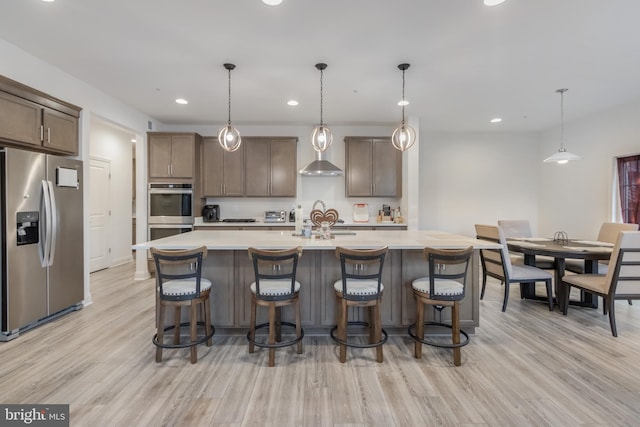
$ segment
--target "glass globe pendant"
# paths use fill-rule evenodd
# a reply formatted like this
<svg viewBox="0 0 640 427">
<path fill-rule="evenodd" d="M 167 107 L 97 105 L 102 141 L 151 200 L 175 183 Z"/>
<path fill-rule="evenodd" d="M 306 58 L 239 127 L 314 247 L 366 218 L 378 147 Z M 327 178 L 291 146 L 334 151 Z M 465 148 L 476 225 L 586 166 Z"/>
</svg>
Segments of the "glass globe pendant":
<svg viewBox="0 0 640 427">
<path fill-rule="evenodd" d="M 324 63 L 319 63 L 314 66 L 320 71 L 320 123 L 314 129 L 311 136 L 312 147 L 318 152 L 324 152 L 333 143 L 333 136 L 330 129 L 323 123 L 323 72 L 328 65 Z"/>
<path fill-rule="evenodd" d="M 239 132 L 231 123 L 231 71 L 235 68 L 235 64 L 225 63 L 224 68 L 228 70 L 228 123 L 218 132 L 218 141 L 224 150 L 231 152 L 238 150 L 241 144 L 241 137 Z"/>
<path fill-rule="evenodd" d="M 397 150 L 404 151 L 411 147 L 415 141 L 416 137 L 415 130 L 411 126 L 407 125 L 403 120 L 400 127 L 395 129 L 392 135 L 392 143 Z"/>
<path fill-rule="evenodd" d="M 402 107 L 402 121 L 400 126 L 393 131 L 392 138 L 392 143 L 395 148 L 401 151 L 404 151 L 408 149 L 415 143 L 416 137 L 415 129 L 405 123 L 405 106 L 407 103 L 405 99 L 405 71 L 409 68 L 410 64 L 406 63 L 398 64 L 398 68 L 402 71 L 402 99 L 401 103 Z"/>
<path fill-rule="evenodd" d="M 225 150 L 229 152 L 233 152 L 240 148 L 241 142 L 241 137 L 237 129 L 229 123 L 220 130 L 218 134 L 218 140 L 220 144 Z"/>
</svg>

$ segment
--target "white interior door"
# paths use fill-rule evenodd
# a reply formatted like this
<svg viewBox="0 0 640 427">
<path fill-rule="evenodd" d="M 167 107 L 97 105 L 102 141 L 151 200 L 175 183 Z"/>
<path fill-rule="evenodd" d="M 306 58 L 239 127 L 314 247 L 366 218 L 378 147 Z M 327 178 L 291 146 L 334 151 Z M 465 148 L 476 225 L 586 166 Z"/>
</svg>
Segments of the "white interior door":
<svg viewBox="0 0 640 427">
<path fill-rule="evenodd" d="M 89 184 L 90 202 L 90 219 L 89 230 L 90 234 L 89 238 L 90 246 L 90 272 L 108 268 L 111 262 L 110 257 L 109 233 L 110 223 L 110 161 L 92 157 L 90 160 L 90 180 Z"/>
</svg>

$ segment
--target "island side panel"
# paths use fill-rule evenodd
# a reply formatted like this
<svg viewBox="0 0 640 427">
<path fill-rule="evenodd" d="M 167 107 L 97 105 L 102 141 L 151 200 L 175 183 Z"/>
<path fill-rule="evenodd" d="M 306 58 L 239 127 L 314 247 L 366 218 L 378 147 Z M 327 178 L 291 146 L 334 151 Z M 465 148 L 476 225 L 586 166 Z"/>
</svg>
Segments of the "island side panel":
<svg viewBox="0 0 640 427">
<path fill-rule="evenodd" d="M 231 327 L 235 326 L 234 311 L 233 307 L 235 280 L 234 255 L 233 251 L 223 250 L 209 250 L 208 254 L 203 263 L 202 277 L 208 278 L 212 282 L 211 301 L 211 316 L 214 327 Z"/>
<path fill-rule="evenodd" d="M 402 250 L 390 250 L 385 260 L 383 272 L 383 283 L 385 287 L 382 300 L 381 311 L 381 319 L 383 325 L 390 325 L 398 326 L 402 325 Z"/>
<path fill-rule="evenodd" d="M 335 293 L 333 289 L 333 283 L 341 278 L 341 270 L 339 262 L 335 256 L 335 250 L 327 250 L 325 251 L 320 251 L 320 268 L 317 286 L 320 290 L 319 325 L 326 326 L 336 325 L 336 311 L 335 307 L 336 303 Z"/>
</svg>

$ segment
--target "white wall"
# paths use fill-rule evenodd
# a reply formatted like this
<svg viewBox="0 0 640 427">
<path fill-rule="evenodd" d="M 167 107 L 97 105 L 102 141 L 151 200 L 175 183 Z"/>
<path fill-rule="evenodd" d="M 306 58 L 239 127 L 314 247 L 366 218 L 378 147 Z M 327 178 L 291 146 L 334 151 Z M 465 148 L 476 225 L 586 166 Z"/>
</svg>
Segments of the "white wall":
<svg viewBox="0 0 640 427">
<path fill-rule="evenodd" d="M 110 257 L 111 267 L 132 261 L 131 248 L 132 218 L 132 144 L 131 140 L 133 135 L 129 132 L 92 115 L 90 122 L 90 156 L 110 161 L 111 170 L 110 191 L 109 199 L 111 212 L 109 228 L 109 246 L 111 250 Z"/>
<path fill-rule="evenodd" d="M 474 223 L 496 224 L 498 219 L 530 219 L 534 232 L 537 227 L 538 198 L 538 155 L 537 138 L 536 134 L 501 133 L 469 134 L 465 133 L 440 133 L 422 132 L 420 136 L 420 229 L 443 230 L 475 237 Z"/>
<path fill-rule="evenodd" d="M 541 234 L 552 235 L 556 231 L 565 231 L 570 237 L 577 237 L 595 239 L 602 222 L 611 221 L 613 165 L 615 156 L 640 154 L 640 101 L 633 104 L 616 108 L 588 117 L 564 123 L 564 142 L 567 150 L 582 157 L 582 160 L 562 165 L 541 163 L 543 159 L 557 151 L 560 144 L 559 128 L 548 131 L 541 136 L 537 158 L 539 169 L 539 225 Z"/>
</svg>

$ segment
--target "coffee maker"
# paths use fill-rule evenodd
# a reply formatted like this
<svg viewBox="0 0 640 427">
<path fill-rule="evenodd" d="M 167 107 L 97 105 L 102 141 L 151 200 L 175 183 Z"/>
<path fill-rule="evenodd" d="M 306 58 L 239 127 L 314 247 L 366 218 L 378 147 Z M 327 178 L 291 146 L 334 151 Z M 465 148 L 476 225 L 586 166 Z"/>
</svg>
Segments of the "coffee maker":
<svg viewBox="0 0 640 427">
<path fill-rule="evenodd" d="M 220 221 L 220 206 L 216 204 L 214 205 L 205 205 L 202 210 L 202 214 L 203 222 L 216 222 Z"/>
</svg>

